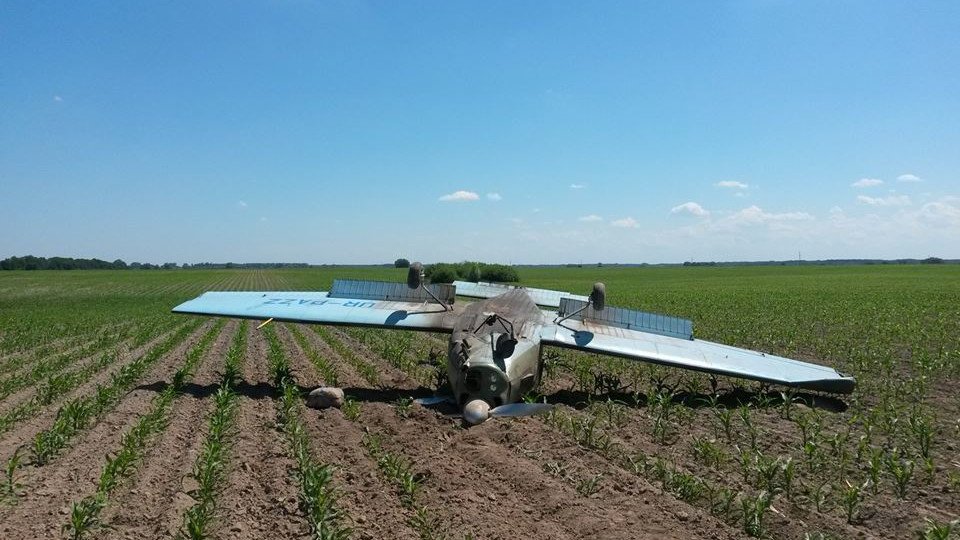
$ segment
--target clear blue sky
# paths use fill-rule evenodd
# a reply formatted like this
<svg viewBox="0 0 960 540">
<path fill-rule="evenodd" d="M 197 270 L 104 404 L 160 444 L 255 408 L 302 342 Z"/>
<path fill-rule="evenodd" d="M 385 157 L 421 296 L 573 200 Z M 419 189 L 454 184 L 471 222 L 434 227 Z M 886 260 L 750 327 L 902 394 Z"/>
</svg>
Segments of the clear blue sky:
<svg viewBox="0 0 960 540">
<path fill-rule="evenodd" d="M 307 2 L 3 2 L 0 22 L 0 255 L 58 255 L 151 262 L 247 261 L 375 264 L 401 257 L 430 261 L 474 259 L 514 263 L 683 261 L 850 257 L 960 257 L 960 2 L 711 0 L 695 2 Z"/>
</svg>

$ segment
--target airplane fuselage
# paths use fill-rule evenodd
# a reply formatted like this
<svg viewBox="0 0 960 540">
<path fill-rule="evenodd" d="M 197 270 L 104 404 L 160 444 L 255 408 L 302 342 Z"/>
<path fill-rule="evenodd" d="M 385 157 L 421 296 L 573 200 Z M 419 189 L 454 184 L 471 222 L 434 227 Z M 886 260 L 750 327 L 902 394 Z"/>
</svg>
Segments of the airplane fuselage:
<svg viewBox="0 0 960 540">
<path fill-rule="evenodd" d="M 456 404 L 464 410 L 466 420 L 472 424 L 468 404 L 480 401 L 490 408 L 519 401 L 539 384 L 542 373 L 540 332 L 546 322 L 543 313 L 523 290 L 517 290 L 489 299 L 471 304 L 459 315 L 448 343 L 448 377 Z"/>
</svg>

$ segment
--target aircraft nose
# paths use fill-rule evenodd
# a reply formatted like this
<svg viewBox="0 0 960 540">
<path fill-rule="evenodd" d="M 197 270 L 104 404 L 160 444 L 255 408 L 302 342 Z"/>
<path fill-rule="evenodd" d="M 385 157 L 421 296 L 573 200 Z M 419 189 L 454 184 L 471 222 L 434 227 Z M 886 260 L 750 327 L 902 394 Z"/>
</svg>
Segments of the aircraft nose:
<svg viewBox="0 0 960 540">
<path fill-rule="evenodd" d="M 471 425 L 477 425 L 485 421 L 489 418 L 490 405 L 485 401 L 480 399 L 474 399 L 467 403 L 463 409 L 463 417 L 466 422 Z"/>
</svg>

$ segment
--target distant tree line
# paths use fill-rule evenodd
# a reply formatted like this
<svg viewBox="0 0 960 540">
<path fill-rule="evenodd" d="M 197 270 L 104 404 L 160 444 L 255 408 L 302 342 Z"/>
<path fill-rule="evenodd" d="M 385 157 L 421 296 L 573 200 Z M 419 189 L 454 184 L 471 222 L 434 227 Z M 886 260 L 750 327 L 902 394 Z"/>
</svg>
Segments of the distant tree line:
<svg viewBox="0 0 960 540">
<path fill-rule="evenodd" d="M 100 269 L 127 269 L 131 267 L 120 259 L 110 262 L 94 258 L 90 259 L 62 257 L 52 257 L 48 258 L 29 255 L 21 257 L 10 257 L 0 261 L 0 270 L 77 270 Z"/>
<path fill-rule="evenodd" d="M 937 257 L 930 257 L 923 259 L 843 259 L 809 260 L 731 261 L 718 262 L 714 261 L 685 261 L 682 266 L 790 266 L 833 266 L 856 265 L 903 265 L 957 263 L 957 260 L 947 260 Z"/>
<path fill-rule="evenodd" d="M 513 266 L 466 261 L 458 263 L 438 263 L 427 266 L 424 271 L 426 277 L 433 283 L 451 283 L 457 279 L 472 282 L 484 281 L 491 282 L 516 282 L 520 281 L 519 275 Z"/>
<path fill-rule="evenodd" d="M 159 264 L 133 262 L 129 264 L 120 259 L 110 262 L 94 258 L 90 259 L 63 257 L 38 257 L 29 255 L 21 257 L 10 257 L 0 261 L 0 270 L 152 270 L 159 269 L 168 270 L 180 268 L 187 269 L 229 269 L 236 268 L 255 269 L 278 268 L 306 268 L 311 266 L 305 263 L 208 263 L 186 264 L 180 265 L 170 262 Z"/>
</svg>

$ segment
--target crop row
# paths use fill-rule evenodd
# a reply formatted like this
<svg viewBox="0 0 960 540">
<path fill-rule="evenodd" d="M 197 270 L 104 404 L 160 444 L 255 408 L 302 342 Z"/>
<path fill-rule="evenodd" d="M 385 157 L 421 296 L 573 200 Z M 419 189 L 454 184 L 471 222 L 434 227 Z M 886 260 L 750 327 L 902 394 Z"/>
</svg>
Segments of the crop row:
<svg viewBox="0 0 960 540">
<path fill-rule="evenodd" d="M 298 325 L 288 325 L 284 325 L 292 334 L 297 343 L 320 374 L 325 384 L 329 386 L 339 386 L 339 375 L 335 365 L 321 356 L 317 350 L 310 344 Z"/>
<path fill-rule="evenodd" d="M 64 529 L 73 540 L 78 540 L 88 537 L 93 531 L 101 526 L 100 515 L 108 502 L 110 494 L 138 469 L 147 450 L 147 445 L 169 425 L 169 415 L 172 404 L 186 383 L 191 380 L 196 369 L 223 328 L 225 320 L 221 318 L 189 352 L 183 366 L 173 375 L 171 383 L 153 399 L 150 410 L 139 417 L 133 426 L 122 436 L 119 451 L 107 457 L 94 493 L 78 501 L 71 504 L 69 521 L 64 525 Z"/>
<path fill-rule="evenodd" d="M 45 407 L 61 399 L 69 392 L 88 380 L 94 375 L 113 364 L 121 354 L 117 349 L 106 353 L 95 360 L 79 368 L 74 370 L 47 376 L 46 380 L 38 385 L 32 398 L 13 407 L 0 417 L 0 433 L 6 432 L 14 425 L 32 417 Z M 142 332 L 130 345 L 131 349 L 142 345 L 145 340 L 153 337 L 159 332 L 161 328 L 153 328 L 148 332 Z M 65 355 L 65 358 L 71 361 L 78 357 L 84 357 L 97 352 L 113 344 L 111 339 L 111 343 L 96 347 L 96 350 L 86 350 L 74 355 Z M 93 348 L 92 344 L 87 348 Z"/>
<path fill-rule="evenodd" d="M 75 435 L 88 427 L 117 404 L 120 400 L 140 378 L 146 370 L 199 327 L 203 320 L 198 319 L 180 329 L 162 342 L 151 348 L 146 354 L 127 364 L 111 375 L 109 383 L 105 386 L 98 386 L 93 394 L 72 399 L 61 407 L 52 426 L 36 435 L 31 448 L 34 465 L 41 466 L 47 463 L 63 449 Z M 208 336 L 213 332 L 212 328 Z"/>
<path fill-rule="evenodd" d="M 313 325 L 312 328 L 323 341 L 329 346 L 344 360 L 353 367 L 364 380 L 373 387 L 379 387 L 381 383 L 379 373 L 375 367 L 358 356 L 329 330 L 319 325 Z"/>
<path fill-rule="evenodd" d="M 193 539 L 209 538 L 211 534 L 210 530 L 216 515 L 218 497 L 221 492 L 228 469 L 228 456 L 235 431 L 235 423 L 238 397 L 235 387 L 242 378 L 241 372 L 246 347 L 247 321 L 243 321 L 238 327 L 231 346 L 227 354 L 224 371 L 219 387 L 213 395 L 214 408 L 209 417 L 207 435 L 194 464 L 191 476 L 197 483 L 197 488 L 188 493 L 194 500 L 194 504 L 184 512 L 180 536 Z"/>
<path fill-rule="evenodd" d="M 344 517 L 338 505 L 340 490 L 333 482 L 335 470 L 332 466 L 318 462 L 310 450 L 308 436 L 302 418 L 303 402 L 283 347 L 272 326 L 268 326 L 263 329 L 268 342 L 268 361 L 269 371 L 274 384 L 280 391 L 278 402 L 278 425 L 284 434 L 290 452 L 295 462 L 295 475 L 300 486 L 299 507 L 306 517 L 313 537 L 319 540 L 342 540 L 348 538 L 352 531 L 342 524 Z"/>
</svg>

